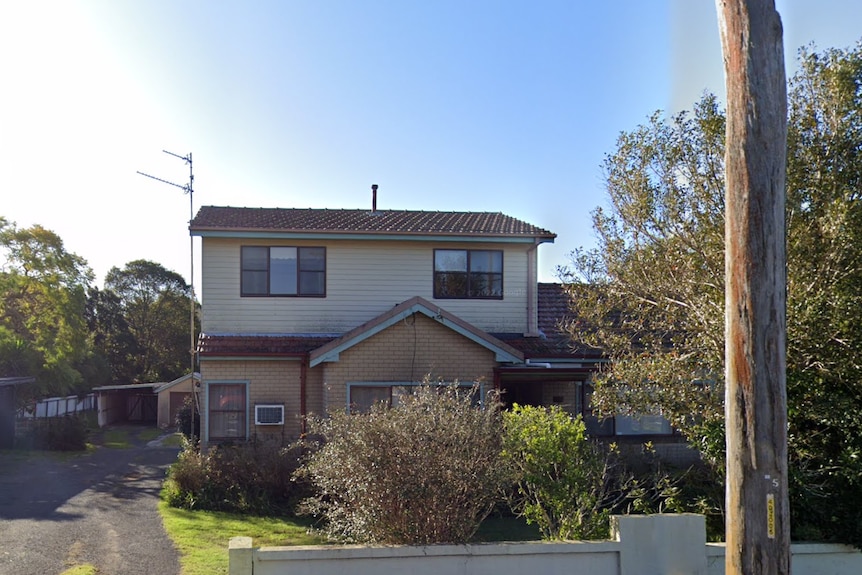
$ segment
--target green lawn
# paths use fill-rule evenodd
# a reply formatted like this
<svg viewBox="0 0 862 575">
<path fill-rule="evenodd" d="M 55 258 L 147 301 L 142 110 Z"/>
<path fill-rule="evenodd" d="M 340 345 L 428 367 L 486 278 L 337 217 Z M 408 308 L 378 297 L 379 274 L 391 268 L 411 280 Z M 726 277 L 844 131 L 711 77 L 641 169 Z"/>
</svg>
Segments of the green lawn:
<svg viewBox="0 0 862 575">
<path fill-rule="evenodd" d="M 248 516 L 224 512 L 194 511 L 172 508 L 162 501 L 159 506 L 166 530 L 181 554 L 182 575 L 216 575 L 228 573 L 228 541 L 234 536 L 247 536 L 252 538 L 255 547 L 266 546 L 316 545 L 326 544 L 326 540 L 321 536 L 309 532 L 310 523 L 296 519 Z M 539 531 L 533 526 L 528 526 L 521 518 L 492 516 L 483 523 L 474 539 L 478 542 L 539 540 Z"/>
<path fill-rule="evenodd" d="M 183 510 L 170 507 L 164 502 L 159 502 L 160 510 L 166 530 L 181 554 L 182 575 L 215 575 L 228 573 L 228 542 L 231 537 L 240 536 L 252 537 L 255 546 L 306 545 L 325 544 L 324 538 L 308 533 L 308 523 L 290 519 L 247 516 L 221 512 Z"/>
</svg>

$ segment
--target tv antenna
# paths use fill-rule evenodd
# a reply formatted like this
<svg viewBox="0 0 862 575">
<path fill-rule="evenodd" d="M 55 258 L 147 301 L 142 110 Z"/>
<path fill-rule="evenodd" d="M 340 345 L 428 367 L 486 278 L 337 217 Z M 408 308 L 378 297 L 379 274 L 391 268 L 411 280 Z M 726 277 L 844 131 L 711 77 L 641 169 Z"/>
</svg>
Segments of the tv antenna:
<svg viewBox="0 0 862 575">
<path fill-rule="evenodd" d="M 190 374 L 192 391 L 193 407 L 191 415 L 191 424 L 190 435 L 194 443 L 195 433 L 194 426 L 195 412 L 198 408 L 198 400 L 194 376 L 195 372 L 195 357 L 196 353 L 195 338 L 195 324 L 194 320 L 195 312 L 194 269 L 194 244 L 193 237 L 190 233 L 190 351 Z M 190 152 L 186 157 L 165 150 L 161 150 L 167 154 L 182 160 L 189 166 L 189 179 L 188 184 L 182 185 L 139 171 L 137 173 L 157 181 L 182 189 L 184 193 L 189 195 L 189 226 L 194 217 L 193 206 L 193 184 L 194 180 L 192 155 Z"/>
</svg>

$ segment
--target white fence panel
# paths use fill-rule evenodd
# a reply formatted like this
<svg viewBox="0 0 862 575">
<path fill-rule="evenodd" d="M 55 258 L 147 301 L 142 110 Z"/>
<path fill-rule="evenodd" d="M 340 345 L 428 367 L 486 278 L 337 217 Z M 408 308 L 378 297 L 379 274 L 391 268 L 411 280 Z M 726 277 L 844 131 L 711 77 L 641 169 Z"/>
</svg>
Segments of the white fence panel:
<svg viewBox="0 0 862 575">
<path fill-rule="evenodd" d="M 23 419 L 55 417 L 95 410 L 96 404 L 95 395 L 91 393 L 81 397 L 75 395 L 64 397 L 57 397 L 47 398 L 39 401 L 25 409 L 19 415 Z"/>
</svg>

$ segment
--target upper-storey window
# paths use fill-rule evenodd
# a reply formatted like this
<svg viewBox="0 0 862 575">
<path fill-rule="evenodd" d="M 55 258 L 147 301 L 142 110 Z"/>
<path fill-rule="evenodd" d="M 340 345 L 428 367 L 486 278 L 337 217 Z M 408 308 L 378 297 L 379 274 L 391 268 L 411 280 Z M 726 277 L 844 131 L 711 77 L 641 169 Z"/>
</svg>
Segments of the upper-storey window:
<svg viewBox="0 0 862 575">
<path fill-rule="evenodd" d="M 326 253 L 324 247 L 250 246 L 242 246 L 241 251 L 241 296 L 326 296 Z"/>
<path fill-rule="evenodd" d="M 434 298 L 470 298 L 503 299 L 503 252 L 498 250 L 436 249 L 434 253 Z"/>
</svg>

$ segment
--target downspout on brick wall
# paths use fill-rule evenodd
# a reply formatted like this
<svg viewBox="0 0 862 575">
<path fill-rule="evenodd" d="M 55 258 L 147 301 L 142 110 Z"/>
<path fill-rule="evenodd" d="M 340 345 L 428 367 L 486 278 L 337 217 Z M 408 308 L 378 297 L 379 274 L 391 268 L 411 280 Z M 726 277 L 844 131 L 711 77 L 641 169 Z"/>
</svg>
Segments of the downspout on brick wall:
<svg viewBox="0 0 862 575">
<path fill-rule="evenodd" d="M 302 436 L 305 436 L 307 429 L 306 427 L 307 423 L 307 373 L 309 361 L 307 352 L 301 359 L 300 380 L 300 419 L 301 427 L 300 431 Z"/>
</svg>

